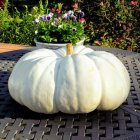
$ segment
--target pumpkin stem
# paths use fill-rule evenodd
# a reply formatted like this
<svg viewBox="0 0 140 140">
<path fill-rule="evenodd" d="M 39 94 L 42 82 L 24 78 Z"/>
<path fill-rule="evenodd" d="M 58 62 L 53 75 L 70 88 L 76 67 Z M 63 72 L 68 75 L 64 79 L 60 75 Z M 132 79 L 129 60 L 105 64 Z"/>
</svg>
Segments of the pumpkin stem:
<svg viewBox="0 0 140 140">
<path fill-rule="evenodd" d="M 66 45 L 67 55 L 69 55 L 73 54 L 73 48 L 72 43 L 69 43 Z"/>
</svg>

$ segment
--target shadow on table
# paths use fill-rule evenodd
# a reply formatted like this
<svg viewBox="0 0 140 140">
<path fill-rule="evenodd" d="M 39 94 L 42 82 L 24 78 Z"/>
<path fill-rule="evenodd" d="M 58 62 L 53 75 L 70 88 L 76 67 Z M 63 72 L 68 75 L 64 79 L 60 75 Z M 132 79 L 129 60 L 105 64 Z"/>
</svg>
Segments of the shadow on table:
<svg viewBox="0 0 140 140">
<path fill-rule="evenodd" d="M 16 50 L 2 53 L 0 53 L 0 61 L 3 60 L 12 61 L 16 61 L 26 53 L 30 51 L 30 49 L 26 49 L 28 50 Z"/>
<path fill-rule="evenodd" d="M 21 105 L 12 99 L 9 93 L 8 86 L 8 80 L 11 73 L 10 71 L 2 71 L 1 69 L 0 74 L 0 118 L 10 117 L 11 118 L 26 118 L 35 119 L 46 118 L 46 115 L 44 114 L 34 112 L 30 110 L 26 107 Z"/>
<path fill-rule="evenodd" d="M 59 112 L 60 113 L 52 114 L 47 114 L 37 113 L 33 111 L 32 111 L 26 107 L 21 105 L 12 99 L 9 92 L 8 87 L 8 81 L 10 74 L 10 72 L 0 71 L 0 103 L 0 118 L 10 118 L 17 119 L 15 118 L 32 119 L 40 119 L 53 118 L 57 116 L 58 117 L 63 117 L 70 116 L 68 117 L 75 116 L 77 118 L 79 118 L 79 115 L 83 116 L 88 115 L 90 120 L 90 116 L 92 113 L 92 118 L 94 114 L 95 115 L 97 120 L 97 117 L 107 116 L 104 114 L 112 114 L 112 112 L 105 112 L 95 111 L 88 114 L 78 114 L 72 115 Z M 100 114 L 99 116 L 96 114 Z"/>
<path fill-rule="evenodd" d="M 65 118 L 67 116 L 71 117 L 72 116 L 79 118 L 79 114 L 72 115 L 63 113 L 49 114 L 50 115 L 46 114 L 38 113 L 32 111 L 26 107 L 21 105 L 12 99 L 9 93 L 8 86 L 8 80 L 11 73 L 11 71 L 5 71 L 1 70 L 0 73 L 0 118 L 12 118 L 17 119 L 15 118 L 32 119 L 42 119 L 49 118 L 60 117 Z M 87 114 L 80 114 L 80 116 L 88 116 L 88 119 L 94 119 L 92 118 L 104 120 L 104 117 L 107 117 L 109 122 L 109 120 L 111 121 L 113 113 L 115 116 L 117 110 L 108 112 L 104 111 L 97 111 L 97 110 Z"/>
<path fill-rule="evenodd" d="M 19 117 L 24 118 L 45 118 L 46 116 L 46 115 L 38 113 L 36 113 L 30 110 L 24 106 L 22 106 L 14 101 L 11 97 L 9 93 L 7 83 L 8 83 L 8 79 L 13 68 L 13 67 L 20 57 L 24 55 L 26 53 L 32 50 L 15 50 L 17 51 L 13 51 L 2 53 L 0 53 L 0 118 L 6 117 L 19 118 Z M 111 113 L 111 114 L 115 112 L 116 111 L 112 112 Z M 98 114 L 102 114 L 101 112 Z M 133 107 L 132 104 L 131 107 Z M 63 114 L 62 112 L 61 114 Z M 49 116 L 51 116 L 50 114 Z M 14 62 L 11 62 L 12 61 Z M 11 64 L 12 63 L 14 64 Z M 130 98 L 129 99 L 130 101 Z"/>
<path fill-rule="evenodd" d="M 11 73 L 11 71 L 5 71 L 1 70 L 0 73 L 0 118 L 6 118 L 4 117 L 12 118 L 37 119 L 49 118 L 57 116 L 67 116 L 67 114 L 63 113 L 58 113 L 51 115 L 44 114 L 40 113 L 37 113 L 32 111 L 26 107 L 21 105 L 12 99 L 9 93 L 8 86 L 8 80 Z M 131 114 L 136 115 L 134 116 L 140 117 L 140 112 L 135 112 L 134 107 L 131 100 L 130 100 L 131 98 L 130 97 L 134 98 L 133 96 L 129 96 L 127 101 L 119 108 L 113 111 L 97 111 L 97 110 L 87 114 L 83 114 L 83 116 L 88 116 L 90 120 L 90 116 L 96 116 L 96 119 L 99 119 L 99 117 L 102 121 L 102 117 L 105 117 L 109 119 L 110 120 L 114 118 L 117 118 L 122 117 L 121 119 L 129 116 L 127 115 L 131 116 Z M 76 116 L 78 115 L 73 115 Z M 130 105 L 131 103 L 132 105 Z M 128 113 L 126 113 L 127 111 Z M 71 116 L 70 114 L 69 116 Z"/>
<path fill-rule="evenodd" d="M 113 140 L 111 139 L 118 140 L 140 140 L 139 130 L 140 130 L 139 122 L 140 118 L 140 114 L 137 113 L 131 109 L 127 108 L 123 106 L 113 111 L 98 111 L 96 110 L 90 113 L 86 114 L 73 114 L 75 115 L 62 113 L 50 114 L 43 114 L 34 112 L 23 106 L 14 101 L 10 96 L 7 85 L 7 79 L 11 73 L 3 73 L 1 70 L 0 75 L 6 74 L 5 81 L 0 82 L 0 124 L 2 130 L 8 130 L 9 134 L 7 139 L 12 139 L 13 135 L 9 135 L 13 132 L 19 132 L 15 135 L 23 139 L 29 136 L 30 132 L 38 140 L 37 134 L 41 134 L 45 138 L 41 140 L 46 140 L 46 137 L 53 137 L 53 140 L 57 137 L 61 137 L 63 136 L 66 140 L 71 138 L 71 140 L 89 140 L 93 138 L 99 140 L 99 137 L 105 140 Z M 24 126 L 24 130 L 22 133 L 19 129 Z M 8 131 L 3 131 L 6 132 Z"/>
</svg>

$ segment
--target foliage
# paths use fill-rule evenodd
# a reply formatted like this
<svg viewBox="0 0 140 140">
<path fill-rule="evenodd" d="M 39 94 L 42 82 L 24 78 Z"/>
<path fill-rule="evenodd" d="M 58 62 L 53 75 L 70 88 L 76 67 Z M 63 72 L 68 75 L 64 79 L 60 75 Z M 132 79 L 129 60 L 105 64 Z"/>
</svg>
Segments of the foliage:
<svg viewBox="0 0 140 140">
<path fill-rule="evenodd" d="M 46 13 L 44 12 L 42 16 L 39 15 L 35 20 L 35 24 L 37 28 L 36 33 L 37 40 L 42 42 L 53 43 L 55 42 L 60 43 L 71 42 L 74 44 L 80 40 L 84 34 L 84 24 L 83 26 L 84 20 L 84 14 L 83 12 L 79 10 L 77 4 L 74 8 L 73 11 L 71 10 L 68 11 L 68 7 L 63 6 L 63 5 L 61 2 L 54 6 L 56 7 L 48 8 Z"/>
<path fill-rule="evenodd" d="M 87 1 L 83 1 L 82 6 L 87 16 L 87 23 L 86 34 L 88 34 L 89 39 L 86 41 L 90 43 L 95 42 L 93 43 L 97 45 L 101 45 L 107 47 L 112 47 L 126 49 L 130 49 L 135 51 L 139 49 L 140 49 L 140 31 L 139 33 L 140 27 L 140 8 L 139 3 L 138 1 L 134 1 L 114 0 L 96 0 L 93 2 L 89 1 L 91 0 L 85 0 Z"/>
<path fill-rule="evenodd" d="M 63 4 L 63 11 L 65 6 L 70 10 L 72 4 L 78 3 L 78 8 L 85 12 L 86 25 L 85 27 L 86 43 L 108 47 L 120 48 L 125 49 L 129 49 L 135 51 L 139 51 L 140 49 L 140 1 L 134 0 L 136 1 L 127 0 L 129 1 L 119 0 L 93 0 L 95 1 L 87 0 L 70 0 L 67 6 L 67 0 L 52 0 L 54 1 L 49 0 L 35 1 L 40 3 L 31 9 L 31 10 L 26 7 L 25 10 L 19 12 L 19 9 L 13 7 L 12 15 L 9 13 L 9 9 L 10 5 L 8 4 L 8 0 L 6 0 L 5 6 L 0 9 L 0 42 L 20 43 L 25 44 L 32 44 L 33 38 L 35 37 L 34 32 L 36 30 L 34 24 L 31 22 L 40 15 L 44 15 L 44 13 L 48 14 L 50 11 L 47 7 L 53 8 L 57 9 L 57 3 Z"/>
<path fill-rule="evenodd" d="M 15 11 L 13 15 L 13 16 L 9 14 L 8 7 L 8 0 L 6 0 L 6 2 L 3 9 L 1 7 L 0 12 L 0 26 L 0 42 L 6 42 L 22 44 L 32 44 L 32 38 L 34 35 L 34 27 L 32 23 L 33 17 L 34 16 L 30 14 L 27 7 L 24 13 L 20 13 L 15 7 Z"/>
<path fill-rule="evenodd" d="M 84 22 L 85 24 L 84 13 L 80 10 L 78 10 L 78 6 L 76 4 L 73 11 L 71 10 L 67 11 L 67 9 L 65 6 L 63 11 L 62 7 L 63 9 L 63 5 L 60 3 L 58 3 L 57 7 L 53 7 L 52 9 L 48 9 L 47 14 L 43 13 L 43 15 L 37 17 L 34 22 L 36 27 L 37 27 L 36 33 L 36 37 L 38 41 L 42 42 L 53 43 L 65 43 L 70 42 L 74 44 L 79 41 L 81 40 L 84 35 Z"/>
</svg>

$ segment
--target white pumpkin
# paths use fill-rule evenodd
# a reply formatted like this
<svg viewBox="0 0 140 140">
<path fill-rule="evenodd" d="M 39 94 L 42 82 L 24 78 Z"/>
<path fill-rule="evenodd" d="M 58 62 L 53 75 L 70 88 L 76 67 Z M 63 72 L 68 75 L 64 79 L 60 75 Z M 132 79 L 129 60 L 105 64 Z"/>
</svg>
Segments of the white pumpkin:
<svg viewBox="0 0 140 140">
<path fill-rule="evenodd" d="M 12 97 L 19 103 L 26 106 L 32 110 L 36 112 L 45 113 L 50 113 L 48 114 L 59 112 L 59 111 L 72 114 L 77 113 L 87 113 L 92 111 L 96 109 L 103 110 L 113 110 L 119 107 L 126 99 L 128 95 L 130 88 L 130 80 L 129 75 L 125 67 L 118 58 L 113 55 L 113 54 L 101 51 L 95 51 L 89 48 L 83 46 L 79 46 L 74 49 L 74 54 L 66 54 L 66 49 L 64 48 L 57 50 L 41 49 L 30 52 L 26 54 L 18 61 L 13 70 L 10 76 L 8 83 L 9 91 Z"/>
</svg>

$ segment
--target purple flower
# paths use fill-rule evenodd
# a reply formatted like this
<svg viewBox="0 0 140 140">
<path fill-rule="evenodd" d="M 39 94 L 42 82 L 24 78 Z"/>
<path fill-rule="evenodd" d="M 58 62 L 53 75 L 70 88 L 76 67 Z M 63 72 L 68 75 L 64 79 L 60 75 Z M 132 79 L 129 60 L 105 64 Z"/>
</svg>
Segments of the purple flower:
<svg viewBox="0 0 140 140">
<path fill-rule="evenodd" d="M 67 10 L 68 8 L 68 6 L 64 6 L 64 9 Z"/>
<path fill-rule="evenodd" d="M 54 22 L 57 23 L 58 23 L 58 18 L 54 18 Z"/>
<path fill-rule="evenodd" d="M 48 15 L 44 15 L 44 20 L 50 21 L 49 20 L 52 18 Z"/>
<path fill-rule="evenodd" d="M 72 29 L 72 32 L 76 32 L 76 28 L 74 26 Z"/>
<path fill-rule="evenodd" d="M 67 19 L 68 18 L 68 14 L 66 13 L 62 15 L 62 19 Z"/>
<path fill-rule="evenodd" d="M 52 18 L 49 16 L 47 16 L 47 20 L 50 20 Z"/>
<path fill-rule="evenodd" d="M 47 15 L 42 16 L 44 17 L 44 21 L 47 20 Z"/>
<path fill-rule="evenodd" d="M 82 10 L 80 14 L 82 18 L 85 16 L 84 12 Z"/>
<path fill-rule="evenodd" d="M 43 22 L 45 20 L 44 16 L 39 17 L 42 19 Z"/>
<path fill-rule="evenodd" d="M 46 20 L 50 20 L 52 18 L 50 16 L 46 16 Z"/>
<path fill-rule="evenodd" d="M 85 15 L 85 13 L 83 11 L 79 10 L 78 11 L 78 12 L 80 15 L 82 19 Z"/>
<path fill-rule="evenodd" d="M 77 17 L 75 16 L 73 16 L 73 21 L 76 21 L 77 19 Z"/>
<path fill-rule="evenodd" d="M 69 10 L 67 14 L 68 14 L 68 17 L 72 17 L 74 13 L 72 10 Z"/>
</svg>

